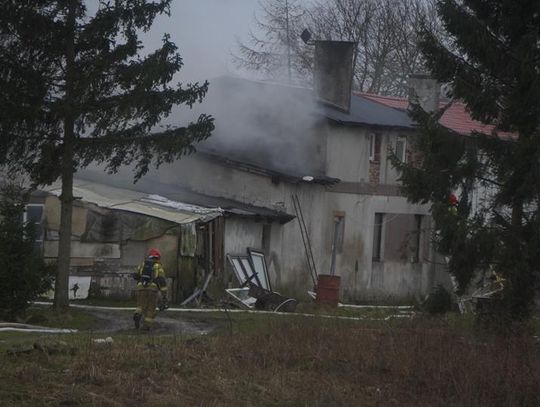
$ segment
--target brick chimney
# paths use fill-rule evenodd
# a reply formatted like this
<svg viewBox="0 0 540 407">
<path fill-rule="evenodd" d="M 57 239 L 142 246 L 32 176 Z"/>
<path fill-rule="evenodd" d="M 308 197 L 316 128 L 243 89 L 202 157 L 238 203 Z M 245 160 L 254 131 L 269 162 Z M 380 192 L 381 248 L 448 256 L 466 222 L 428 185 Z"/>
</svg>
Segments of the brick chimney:
<svg viewBox="0 0 540 407">
<path fill-rule="evenodd" d="M 343 41 L 315 41 L 314 88 L 317 96 L 320 101 L 344 111 L 348 112 L 350 108 L 350 104 L 353 72 L 353 56 L 356 43 Z"/>
<path fill-rule="evenodd" d="M 440 86 L 438 82 L 430 76 L 426 74 L 414 74 L 409 77 L 408 83 L 409 91 L 409 104 L 416 102 L 427 112 L 431 112 L 436 110 L 439 108 Z"/>
</svg>

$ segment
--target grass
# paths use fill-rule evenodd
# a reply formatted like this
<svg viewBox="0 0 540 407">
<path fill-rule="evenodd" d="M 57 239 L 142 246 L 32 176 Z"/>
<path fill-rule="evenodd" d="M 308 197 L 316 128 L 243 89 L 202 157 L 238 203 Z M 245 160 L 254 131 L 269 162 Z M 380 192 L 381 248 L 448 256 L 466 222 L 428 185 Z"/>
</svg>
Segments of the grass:
<svg viewBox="0 0 540 407">
<path fill-rule="evenodd" d="M 75 308 L 71 308 L 69 314 L 57 314 L 52 310 L 51 306 L 45 305 L 33 305 L 26 312 L 27 316 L 21 322 L 55 328 L 84 329 L 91 329 L 96 327 L 97 319 L 86 311 Z"/>
<path fill-rule="evenodd" d="M 499 335 L 476 332 L 458 317 L 405 320 L 371 321 L 333 320 L 321 318 L 243 314 L 230 314 L 230 321 L 223 312 L 188 316 L 222 324 L 218 334 L 193 338 L 175 336 L 161 337 L 150 335 L 115 335 L 113 344 L 95 344 L 89 334 L 31 337 L 29 341 L 55 342 L 64 340 L 77 354 L 37 352 L 11 356 L 2 351 L 0 369 L 0 398 L 3 406 L 131 406 L 135 405 L 188 406 L 461 406 L 540 405 L 540 345 L 528 332 Z M 21 340 L 20 336 L 12 335 L 10 340 Z"/>
<path fill-rule="evenodd" d="M 92 297 L 85 299 L 69 300 L 71 304 L 89 305 L 96 306 L 101 306 L 124 307 L 136 307 L 136 302 L 135 298 L 125 299 L 126 298 L 103 297 Z"/>
</svg>

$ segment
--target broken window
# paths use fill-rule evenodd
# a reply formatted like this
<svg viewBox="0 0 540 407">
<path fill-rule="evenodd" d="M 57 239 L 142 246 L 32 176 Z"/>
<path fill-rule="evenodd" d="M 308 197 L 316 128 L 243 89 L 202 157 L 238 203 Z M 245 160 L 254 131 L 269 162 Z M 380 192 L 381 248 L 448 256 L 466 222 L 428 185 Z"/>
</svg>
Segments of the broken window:
<svg viewBox="0 0 540 407">
<path fill-rule="evenodd" d="M 238 281 L 241 286 L 245 285 L 252 274 L 250 266 L 246 271 L 245 264 L 247 264 L 243 260 L 248 258 L 245 256 L 235 256 L 227 255 L 228 258 L 232 266 Z"/>
<path fill-rule="evenodd" d="M 232 266 L 237 279 L 241 286 L 245 286 L 251 283 L 266 290 L 271 291 L 271 287 L 266 264 L 264 253 L 258 250 L 252 249 L 248 249 L 248 256 L 227 254 L 227 257 Z"/>
<path fill-rule="evenodd" d="M 257 279 L 260 283 L 259 286 L 267 290 L 271 291 L 271 288 L 267 269 L 265 260 L 265 256 L 263 252 L 259 251 L 249 248 L 248 251 L 253 269 L 253 270 L 257 277 Z"/>
<path fill-rule="evenodd" d="M 385 261 L 399 261 L 404 262 L 417 263 L 421 261 L 421 251 L 423 244 L 422 224 L 424 216 L 411 214 L 397 214 L 385 213 L 382 222 L 380 217 L 383 214 L 376 214 L 374 234 L 374 261 L 380 261 L 383 255 Z M 376 256 L 377 250 L 382 253 L 377 260 Z M 378 226 L 379 221 L 385 225 Z M 379 215 L 379 220 L 376 219 Z"/>
</svg>

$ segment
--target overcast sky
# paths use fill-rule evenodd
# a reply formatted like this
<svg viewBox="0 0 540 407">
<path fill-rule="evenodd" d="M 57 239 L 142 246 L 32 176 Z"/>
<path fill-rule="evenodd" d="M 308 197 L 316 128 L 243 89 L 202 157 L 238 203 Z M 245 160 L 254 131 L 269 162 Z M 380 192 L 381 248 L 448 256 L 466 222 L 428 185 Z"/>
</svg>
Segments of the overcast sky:
<svg viewBox="0 0 540 407">
<path fill-rule="evenodd" d="M 235 68 L 231 61 L 230 52 L 235 50 L 235 37 L 246 38 L 253 20 L 253 16 L 259 5 L 258 0 L 172 0 L 171 17 L 162 16 L 157 19 L 151 31 L 144 42 L 149 51 L 160 44 L 163 33 L 169 33 L 172 39 L 177 45 L 185 64 L 179 78 L 182 82 L 209 79 L 226 73 L 235 72 Z"/>
<path fill-rule="evenodd" d="M 236 73 L 237 70 L 232 62 L 231 53 L 236 51 L 236 38 L 245 41 L 251 28 L 255 31 L 254 20 L 254 14 L 261 15 L 260 0 L 172 0 L 171 17 L 159 16 L 155 21 L 149 33 L 141 35 L 146 53 L 160 46 L 164 32 L 169 34 L 178 47 L 184 62 L 184 66 L 178 78 L 181 82 L 206 80 L 228 73 Z M 85 0 L 90 16 L 97 8 L 98 0 Z M 300 0 L 301 3 L 309 4 L 314 0 Z"/>
</svg>

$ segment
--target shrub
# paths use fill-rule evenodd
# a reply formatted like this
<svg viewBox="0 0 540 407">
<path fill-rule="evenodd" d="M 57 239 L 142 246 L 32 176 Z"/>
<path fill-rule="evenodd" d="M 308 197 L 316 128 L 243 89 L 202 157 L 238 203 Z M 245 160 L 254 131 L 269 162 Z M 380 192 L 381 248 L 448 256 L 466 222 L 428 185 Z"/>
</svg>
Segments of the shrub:
<svg viewBox="0 0 540 407">
<path fill-rule="evenodd" d="M 430 314 L 444 314 L 450 311 L 452 307 L 452 299 L 451 295 L 445 287 L 439 284 L 432 293 L 430 293 L 425 301 L 424 300 L 423 306 L 426 312 Z"/>
<path fill-rule="evenodd" d="M 27 196 L 22 187 L 14 185 L 7 185 L 0 188 L 0 319 L 13 320 L 22 315 L 34 299 L 51 288 L 55 269 L 54 265 L 45 263 L 41 255 L 35 248 L 34 224 L 29 223 L 23 224 L 23 217 Z"/>
</svg>

